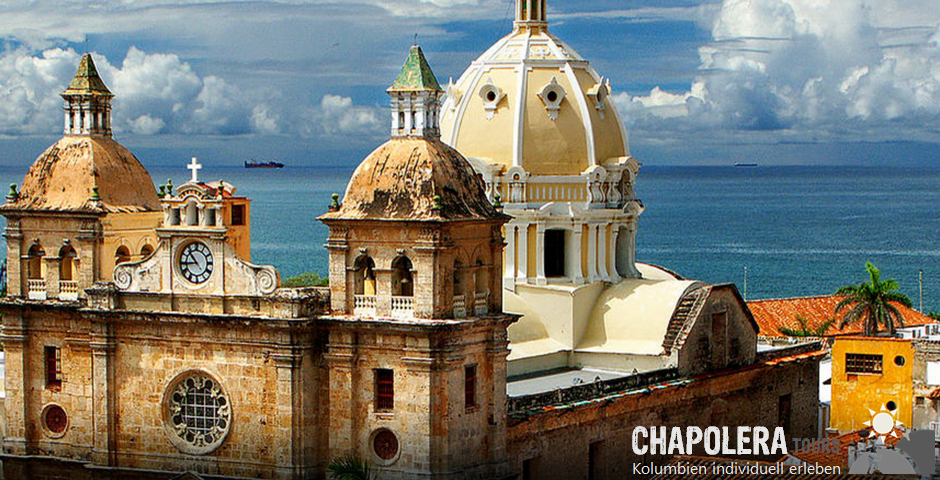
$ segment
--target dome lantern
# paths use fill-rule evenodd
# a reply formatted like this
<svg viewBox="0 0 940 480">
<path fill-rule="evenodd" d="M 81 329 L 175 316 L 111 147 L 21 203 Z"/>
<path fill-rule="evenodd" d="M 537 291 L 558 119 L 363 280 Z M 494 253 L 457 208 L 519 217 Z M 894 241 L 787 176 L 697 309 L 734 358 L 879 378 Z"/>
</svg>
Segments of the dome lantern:
<svg viewBox="0 0 940 480">
<path fill-rule="evenodd" d="M 440 99 L 444 93 L 419 46 L 413 45 L 406 61 L 397 79 L 387 91 L 391 98 L 391 107 L 392 119 L 391 134 L 392 138 L 411 137 L 423 137 L 434 139 L 440 139 Z"/>
<path fill-rule="evenodd" d="M 516 15 L 515 26 L 517 30 L 526 29 L 541 30 L 547 28 L 546 4 L 548 0 L 516 0 Z"/>
<path fill-rule="evenodd" d="M 85 53 L 82 57 L 76 74 L 65 91 L 61 95 L 65 102 L 65 114 L 64 135 L 100 135 L 111 138 L 111 101 L 114 96 L 103 82 L 98 73 L 90 53 Z"/>
</svg>

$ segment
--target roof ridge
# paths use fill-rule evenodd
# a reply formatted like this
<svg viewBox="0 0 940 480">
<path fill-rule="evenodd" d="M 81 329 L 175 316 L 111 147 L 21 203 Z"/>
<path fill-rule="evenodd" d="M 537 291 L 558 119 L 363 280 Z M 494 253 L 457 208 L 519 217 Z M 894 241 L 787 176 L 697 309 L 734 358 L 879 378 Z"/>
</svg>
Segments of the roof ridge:
<svg viewBox="0 0 940 480">
<path fill-rule="evenodd" d="M 821 298 L 840 297 L 840 295 L 832 294 L 822 294 L 818 295 L 799 296 L 791 297 L 778 297 L 762 299 L 752 300 L 745 301 L 750 304 L 751 303 L 774 301 L 799 300 L 805 300 L 810 299 Z"/>
</svg>

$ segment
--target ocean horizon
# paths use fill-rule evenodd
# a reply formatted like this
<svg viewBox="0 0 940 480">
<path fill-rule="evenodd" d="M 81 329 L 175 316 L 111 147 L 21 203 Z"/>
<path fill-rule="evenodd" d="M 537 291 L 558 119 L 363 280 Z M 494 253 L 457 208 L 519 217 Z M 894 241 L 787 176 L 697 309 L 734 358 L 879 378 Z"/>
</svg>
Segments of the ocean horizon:
<svg viewBox="0 0 940 480">
<path fill-rule="evenodd" d="M 713 283 L 734 283 L 749 300 L 831 294 L 839 287 L 866 281 L 865 261 L 876 264 L 885 278 L 895 278 L 916 308 L 920 308 L 919 272 L 923 270 L 923 310 L 940 310 L 940 187 L 940 167 L 769 166 L 741 168 L 730 166 L 643 166 L 635 188 L 646 209 L 640 218 L 637 240 L 637 261 L 663 266 L 687 278 Z M 236 194 L 251 198 L 252 262 L 277 266 L 283 279 L 306 272 L 327 273 L 326 227 L 315 219 L 326 212 L 333 192 L 342 195 L 354 167 L 287 167 L 283 169 L 251 169 L 206 165 L 199 176 L 206 181 L 222 179 L 236 186 Z M 149 169 L 157 186 L 170 178 L 177 187 L 191 178 L 183 163 L 177 167 L 157 166 Z M 0 182 L 21 184 L 28 166 L 0 166 Z M 0 239 L 5 254 L 6 241 Z"/>
</svg>

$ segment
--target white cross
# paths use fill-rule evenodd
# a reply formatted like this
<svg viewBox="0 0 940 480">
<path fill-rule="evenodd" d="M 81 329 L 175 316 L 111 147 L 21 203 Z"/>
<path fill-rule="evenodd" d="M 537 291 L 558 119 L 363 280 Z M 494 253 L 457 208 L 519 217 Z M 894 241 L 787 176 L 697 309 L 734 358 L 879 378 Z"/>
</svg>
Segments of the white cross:
<svg viewBox="0 0 940 480">
<path fill-rule="evenodd" d="M 202 168 L 202 165 L 198 164 L 196 157 L 192 157 L 192 162 L 186 167 L 192 171 L 192 176 L 191 183 L 198 183 L 198 170 Z"/>
</svg>

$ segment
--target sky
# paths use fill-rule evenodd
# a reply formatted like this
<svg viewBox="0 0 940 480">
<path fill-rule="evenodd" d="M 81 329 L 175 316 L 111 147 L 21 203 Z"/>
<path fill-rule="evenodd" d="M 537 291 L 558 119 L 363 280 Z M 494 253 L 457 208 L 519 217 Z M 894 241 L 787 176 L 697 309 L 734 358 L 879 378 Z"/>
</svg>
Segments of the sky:
<svg viewBox="0 0 940 480">
<path fill-rule="evenodd" d="M 235 166 L 247 158 L 278 159 L 294 165 L 354 165 L 389 136 L 386 88 L 394 80 L 416 36 L 441 83 L 459 76 L 473 59 L 511 30 L 514 0 L 0 0 L 0 163 L 26 166 L 62 133 L 61 93 L 75 72 L 82 51 L 92 52 L 103 79 L 116 95 L 113 112 L 115 136 L 148 165 L 184 163 L 194 154 L 204 163 Z M 766 164 L 933 165 L 940 157 L 940 10 L 933 0 L 548 0 L 550 30 L 589 60 L 597 71 L 611 80 L 613 98 L 624 115 L 633 155 L 646 165 L 721 165 L 744 161 Z"/>
</svg>

